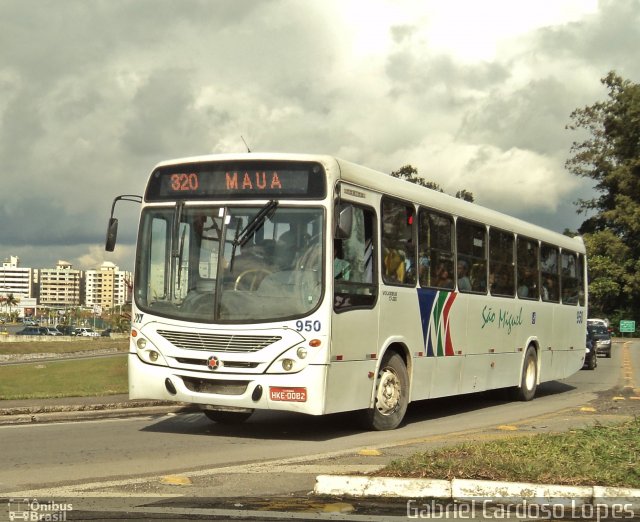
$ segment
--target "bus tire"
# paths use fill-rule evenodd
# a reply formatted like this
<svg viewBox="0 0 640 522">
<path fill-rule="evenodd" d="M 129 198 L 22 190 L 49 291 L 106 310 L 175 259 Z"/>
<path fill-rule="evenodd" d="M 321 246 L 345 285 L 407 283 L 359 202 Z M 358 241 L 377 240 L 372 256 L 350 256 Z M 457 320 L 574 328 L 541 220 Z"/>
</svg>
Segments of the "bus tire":
<svg viewBox="0 0 640 522">
<path fill-rule="evenodd" d="M 403 419 L 408 405 L 409 383 L 407 368 L 403 359 L 398 353 L 394 352 L 385 356 L 380 365 L 377 376 L 374 402 L 374 406 L 364 411 L 364 424 L 367 429 L 381 431 L 394 429 L 399 426 Z"/>
<path fill-rule="evenodd" d="M 520 386 L 514 389 L 514 399 L 522 401 L 529 401 L 533 399 L 535 395 L 537 387 L 538 371 L 538 361 L 537 352 L 534 346 L 529 345 L 526 350 L 522 369 Z"/>
<path fill-rule="evenodd" d="M 215 410 L 202 410 L 205 415 L 209 420 L 222 424 L 240 424 L 247 420 L 253 413 L 253 410 L 249 411 L 243 411 L 239 412 L 235 411 Z"/>
</svg>

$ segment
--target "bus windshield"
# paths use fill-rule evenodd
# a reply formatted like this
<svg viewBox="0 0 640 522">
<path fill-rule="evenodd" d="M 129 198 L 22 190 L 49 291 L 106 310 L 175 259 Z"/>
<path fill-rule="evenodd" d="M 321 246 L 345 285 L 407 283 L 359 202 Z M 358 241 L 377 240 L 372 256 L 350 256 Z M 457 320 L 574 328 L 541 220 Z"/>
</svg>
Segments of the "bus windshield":
<svg viewBox="0 0 640 522">
<path fill-rule="evenodd" d="M 147 207 L 141 217 L 136 275 L 136 303 L 142 311 L 185 321 L 228 323 L 282 320 L 306 315 L 316 308 L 322 296 L 324 245 L 324 210 L 317 207 L 282 207 L 273 202 L 261 207 L 190 206 L 180 203 L 170 207 Z"/>
</svg>

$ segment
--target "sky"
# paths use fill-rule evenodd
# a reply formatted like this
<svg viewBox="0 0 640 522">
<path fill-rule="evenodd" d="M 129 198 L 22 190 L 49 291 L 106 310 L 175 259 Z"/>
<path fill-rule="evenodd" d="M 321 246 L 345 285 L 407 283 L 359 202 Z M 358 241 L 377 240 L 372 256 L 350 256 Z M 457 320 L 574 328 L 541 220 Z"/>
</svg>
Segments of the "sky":
<svg viewBox="0 0 640 522">
<path fill-rule="evenodd" d="M 586 216 L 576 214 L 575 200 L 593 195 L 591 182 L 571 174 L 564 168 L 572 143 L 586 137 L 566 128 L 573 110 L 607 99 L 600 79 L 612 70 L 634 82 L 640 81 L 640 0 L 141 0 L 0 0 L 0 259 L 18 255 L 22 266 L 51 267 L 63 259 L 77 268 L 92 269 L 109 260 L 131 271 L 139 207 L 131 202 L 118 205 L 119 242 L 114 253 L 104 252 L 105 232 L 113 198 L 120 194 L 141 194 L 150 171 L 158 161 L 194 155 L 245 151 L 244 138 L 252 151 L 324 153 L 389 173 L 407 164 L 451 194 L 463 188 L 472 192 L 477 203 L 558 231 L 578 228 Z"/>
</svg>

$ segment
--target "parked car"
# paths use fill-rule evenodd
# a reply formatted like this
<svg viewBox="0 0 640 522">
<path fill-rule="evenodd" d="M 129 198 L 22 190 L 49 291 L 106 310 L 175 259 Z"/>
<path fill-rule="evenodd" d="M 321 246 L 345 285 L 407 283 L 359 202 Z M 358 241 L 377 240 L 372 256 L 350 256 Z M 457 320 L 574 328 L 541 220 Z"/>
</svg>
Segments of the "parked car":
<svg viewBox="0 0 640 522">
<path fill-rule="evenodd" d="M 76 336 L 89 337 L 98 337 L 101 335 L 97 332 L 96 332 L 90 328 L 80 327 L 82 328 L 76 328 L 75 334 Z"/>
<path fill-rule="evenodd" d="M 38 322 L 34 320 L 30 319 L 25 319 L 23 322 L 24 326 L 38 326 Z"/>
<path fill-rule="evenodd" d="M 62 335 L 75 335 L 76 326 L 66 325 L 62 325 L 58 327 L 58 329 Z"/>
<path fill-rule="evenodd" d="M 60 336 L 63 335 L 57 328 L 53 327 L 40 327 L 40 331 L 42 335 Z"/>
<path fill-rule="evenodd" d="M 103 337 L 110 337 L 112 332 L 112 329 L 110 328 L 106 328 L 108 329 L 103 330 L 100 335 Z"/>
<path fill-rule="evenodd" d="M 611 335 L 607 327 L 599 324 L 588 324 L 587 329 L 593 340 L 597 354 L 603 354 L 607 358 L 611 358 Z"/>
<path fill-rule="evenodd" d="M 589 332 L 587 332 L 586 341 L 585 353 L 585 357 L 584 361 L 583 368 L 584 369 L 594 370 L 597 366 L 597 357 L 594 340 Z"/>
<path fill-rule="evenodd" d="M 43 335 L 39 328 L 34 326 L 28 326 L 17 332 L 16 331 L 16 335 L 36 335 L 38 336 Z"/>
</svg>

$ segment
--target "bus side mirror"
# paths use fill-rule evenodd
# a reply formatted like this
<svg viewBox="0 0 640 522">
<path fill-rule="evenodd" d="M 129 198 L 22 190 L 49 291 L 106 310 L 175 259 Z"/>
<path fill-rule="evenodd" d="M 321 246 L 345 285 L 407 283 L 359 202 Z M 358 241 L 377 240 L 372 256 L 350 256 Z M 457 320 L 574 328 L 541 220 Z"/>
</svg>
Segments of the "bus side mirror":
<svg viewBox="0 0 640 522">
<path fill-rule="evenodd" d="M 108 223 L 107 233 L 106 237 L 105 250 L 109 252 L 113 252 L 116 244 L 118 225 L 118 219 L 111 217 Z"/>
<path fill-rule="evenodd" d="M 338 216 L 336 229 L 335 234 L 335 239 L 348 239 L 351 235 L 352 228 L 353 224 L 353 205 L 338 206 Z"/>
</svg>

